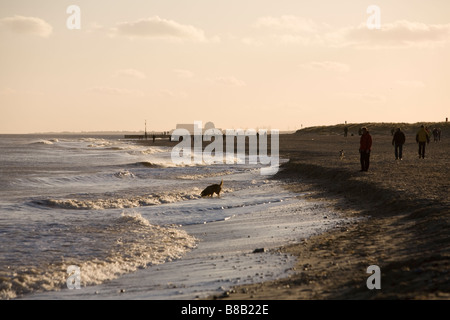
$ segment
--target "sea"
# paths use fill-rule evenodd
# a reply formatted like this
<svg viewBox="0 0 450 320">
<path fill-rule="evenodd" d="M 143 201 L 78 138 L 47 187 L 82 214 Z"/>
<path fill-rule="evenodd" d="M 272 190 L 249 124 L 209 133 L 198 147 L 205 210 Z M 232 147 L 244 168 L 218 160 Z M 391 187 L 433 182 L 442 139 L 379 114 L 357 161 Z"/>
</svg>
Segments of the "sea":
<svg viewBox="0 0 450 320">
<path fill-rule="evenodd" d="M 67 291 L 74 266 L 83 272 L 71 285 L 80 285 L 85 288 L 98 286 L 140 271 L 171 264 L 197 249 L 205 240 L 201 236 L 218 223 L 231 221 L 260 212 L 268 212 L 284 205 L 301 205 L 299 195 L 288 191 L 281 182 L 260 174 L 261 165 L 234 163 L 174 165 L 171 159 L 171 147 L 154 146 L 124 139 L 122 135 L 49 134 L 45 135 L 0 135 L 0 299 L 26 298 L 41 293 Z M 224 181 L 221 197 L 203 198 L 199 195 L 205 186 Z M 310 208 L 308 213 L 314 213 L 313 225 L 320 229 L 327 225 L 322 223 L 325 208 Z M 336 226 L 340 218 L 327 214 L 326 223 Z M 289 268 L 287 261 L 281 268 L 283 272 Z M 163 299 L 171 296 L 162 294 L 154 296 Z M 202 230 L 193 234 L 188 230 Z M 299 215 L 301 210 L 292 211 Z"/>
</svg>

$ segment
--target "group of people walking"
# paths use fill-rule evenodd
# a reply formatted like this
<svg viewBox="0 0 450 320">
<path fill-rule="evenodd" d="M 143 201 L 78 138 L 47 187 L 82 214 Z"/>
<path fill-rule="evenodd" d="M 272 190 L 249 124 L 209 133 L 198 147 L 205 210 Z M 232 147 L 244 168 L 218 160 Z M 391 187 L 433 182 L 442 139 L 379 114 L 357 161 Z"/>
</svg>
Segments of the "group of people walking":
<svg viewBox="0 0 450 320">
<path fill-rule="evenodd" d="M 361 171 L 368 171 L 370 163 L 370 155 L 372 144 L 372 138 L 367 128 L 363 127 L 361 130 L 360 146 L 359 150 L 360 154 Z M 393 136 L 392 143 L 394 147 L 395 160 L 403 160 L 403 145 L 405 144 L 406 138 L 404 132 L 400 128 L 396 128 L 398 129 L 392 131 Z M 425 152 L 426 146 L 430 141 L 430 135 L 427 129 L 424 125 L 422 125 L 416 135 L 416 141 L 418 145 L 418 150 L 419 158 L 425 159 Z M 440 133 L 439 135 L 439 142 L 440 140 Z"/>
</svg>

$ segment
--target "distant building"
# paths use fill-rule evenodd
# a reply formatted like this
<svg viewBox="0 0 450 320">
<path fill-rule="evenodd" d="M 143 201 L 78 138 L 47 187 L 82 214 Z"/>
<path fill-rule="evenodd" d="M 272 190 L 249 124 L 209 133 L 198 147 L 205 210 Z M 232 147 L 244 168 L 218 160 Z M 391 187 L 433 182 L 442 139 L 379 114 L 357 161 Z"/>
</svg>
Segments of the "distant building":
<svg viewBox="0 0 450 320">
<path fill-rule="evenodd" d="M 191 135 L 195 135 L 194 134 L 195 131 L 199 132 L 200 130 L 203 134 L 206 130 L 212 129 L 215 129 L 215 126 L 213 122 L 206 122 L 204 126 L 204 128 L 199 128 L 197 123 L 187 124 L 178 124 L 176 125 L 176 129 L 184 129 L 188 130 Z"/>
<path fill-rule="evenodd" d="M 205 123 L 204 127 L 204 131 L 211 129 L 215 129 L 215 126 L 213 122 L 209 122 Z"/>
<path fill-rule="evenodd" d="M 195 130 L 199 130 L 201 128 L 198 128 L 197 124 L 177 124 L 176 127 L 176 129 L 184 129 L 188 130 L 191 135 L 193 135 L 195 131 Z"/>
</svg>

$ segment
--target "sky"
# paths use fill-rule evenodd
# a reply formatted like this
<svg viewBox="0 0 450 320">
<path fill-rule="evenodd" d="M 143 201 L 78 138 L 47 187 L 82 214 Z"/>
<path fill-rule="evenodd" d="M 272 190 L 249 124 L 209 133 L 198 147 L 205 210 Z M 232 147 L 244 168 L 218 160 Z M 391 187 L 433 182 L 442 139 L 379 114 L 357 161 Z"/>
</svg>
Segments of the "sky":
<svg viewBox="0 0 450 320">
<path fill-rule="evenodd" d="M 0 133 L 72 132 L 93 131 L 142 131 L 147 120 L 147 131 L 170 131 L 179 123 L 212 122 L 221 129 L 263 129 L 294 130 L 310 126 L 366 122 L 426 122 L 443 121 L 450 115 L 450 0 L 320 0 L 314 1 L 292 0 L 126 0 L 1 0 L 0 8 Z"/>
</svg>

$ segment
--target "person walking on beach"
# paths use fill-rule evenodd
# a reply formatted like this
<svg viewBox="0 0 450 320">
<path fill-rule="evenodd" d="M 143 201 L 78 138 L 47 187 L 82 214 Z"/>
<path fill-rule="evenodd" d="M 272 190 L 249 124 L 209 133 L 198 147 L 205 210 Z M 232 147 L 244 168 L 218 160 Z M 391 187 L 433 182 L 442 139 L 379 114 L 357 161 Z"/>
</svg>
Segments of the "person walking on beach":
<svg viewBox="0 0 450 320">
<path fill-rule="evenodd" d="M 419 154 L 419 158 L 425 159 L 425 148 L 426 144 L 430 141 L 428 132 L 427 131 L 424 126 L 425 125 L 422 125 L 416 135 L 416 142 L 418 143 L 419 147 L 418 152 Z"/>
<path fill-rule="evenodd" d="M 359 151 L 360 153 L 361 171 L 368 171 L 370 162 L 370 155 L 372 143 L 372 138 L 368 131 L 366 127 L 362 127 L 362 134 L 360 140 L 360 146 Z"/>
<path fill-rule="evenodd" d="M 395 133 L 394 134 L 392 142 L 392 144 L 395 148 L 395 159 L 398 160 L 398 159 L 402 160 L 402 152 L 403 144 L 405 143 L 406 137 L 405 139 L 405 134 L 402 132 L 400 128 L 397 128 Z"/>
<path fill-rule="evenodd" d="M 434 140 L 434 142 L 437 142 L 438 140 L 438 129 L 436 128 L 434 128 L 432 132 Z"/>
</svg>

